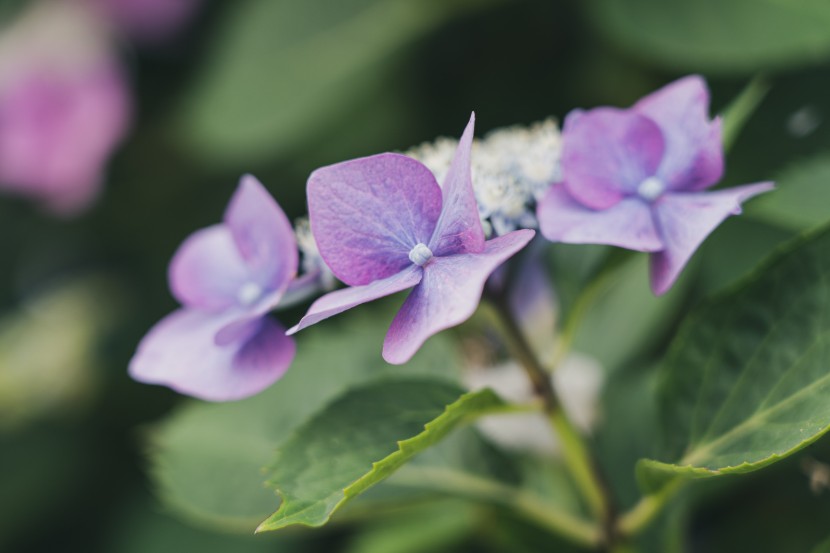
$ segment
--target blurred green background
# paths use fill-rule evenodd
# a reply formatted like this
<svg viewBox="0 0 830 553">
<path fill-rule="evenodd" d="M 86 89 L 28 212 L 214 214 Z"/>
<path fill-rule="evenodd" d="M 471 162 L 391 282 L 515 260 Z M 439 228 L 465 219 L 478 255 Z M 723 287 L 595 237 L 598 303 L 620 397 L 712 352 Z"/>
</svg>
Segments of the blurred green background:
<svg viewBox="0 0 830 553">
<path fill-rule="evenodd" d="M 725 107 L 753 76 L 763 74 L 771 89 L 728 155 L 726 186 L 776 178 L 780 190 L 749 205 L 746 216 L 723 225 L 697 256 L 678 306 L 726 285 L 748 270 L 774 246 L 794 233 L 830 220 L 830 2 L 825 0 L 319 0 L 205 0 L 178 35 L 152 47 L 120 42 L 118 55 L 126 61 L 135 103 L 133 126 L 108 166 L 105 188 L 98 202 L 83 215 L 71 219 L 51 217 L 26 200 L 0 196 L 0 552 L 333 551 L 350 542 L 356 551 L 394 551 L 377 536 L 358 543 L 345 530 L 258 537 L 215 534 L 177 519 L 156 501 L 145 468 L 146 432 L 181 400 L 173 391 L 131 382 L 125 367 L 145 330 L 176 306 L 166 288 L 166 265 L 179 242 L 193 230 L 217 222 L 240 174 L 252 172 L 265 184 L 292 218 L 304 214 L 304 180 L 315 167 L 381 151 L 400 150 L 441 135 L 458 136 L 473 109 L 477 115 L 477 135 L 505 125 L 530 123 L 552 115 L 560 119 L 571 109 L 606 104 L 625 106 L 677 76 L 699 71 L 710 81 L 714 113 Z M 763 504 L 795 493 L 802 510 L 827 521 L 830 498 L 810 494 L 800 465 L 791 462 L 730 495 L 727 503 L 691 521 L 694 551 L 781 551 L 772 532 L 750 548 L 732 536 L 772 516 Z M 602 315 L 580 336 L 580 346 L 598 356 L 623 354 L 590 333 L 612 336 L 631 323 L 632 300 L 622 292 L 608 300 L 612 315 Z M 504 541 L 471 539 L 457 546 L 460 551 L 507 551 Z M 791 529 L 811 544 L 829 535 L 794 516 Z M 666 331 L 656 335 L 636 359 L 659 357 Z M 10 21 L 26 2 L 6 0 L 0 15 Z"/>
</svg>

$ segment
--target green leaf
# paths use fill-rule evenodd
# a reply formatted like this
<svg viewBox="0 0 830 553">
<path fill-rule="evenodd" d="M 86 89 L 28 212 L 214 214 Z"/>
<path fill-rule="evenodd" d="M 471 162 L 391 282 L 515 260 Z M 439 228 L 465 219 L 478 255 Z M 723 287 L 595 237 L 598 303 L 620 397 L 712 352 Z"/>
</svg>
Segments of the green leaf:
<svg viewBox="0 0 830 553">
<path fill-rule="evenodd" d="M 508 408 L 490 389 L 464 394 L 458 386 L 440 381 L 411 379 L 383 381 L 350 391 L 299 428 L 278 450 L 268 484 L 278 489 L 283 501 L 278 511 L 260 525 L 258 531 L 274 530 L 296 524 L 320 526 L 326 523 L 334 512 L 346 502 L 387 477 L 416 454 L 439 441 L 454 428 L 475 417 Z"/>
<path fill-rule="evenodd" d="M 611 38 L 637 55 L 673 69 L 713 72 L 737 72 L 750 73 L 761 69 L 788 68 L 793 64 L 818 63 L 830 57 L 830 3 L 820 0 L 597 0 L 589 3 L 589 13 L 599 28 Z"/>
<path fill-rule="evenodd" d="M 376 89 L 387 88 L 386 62 L 404 46 L 461 10 L 477 8 L 483 3 L 466 0 L 439 1 L 409 0 L 341 0 L 334 2 L 323 0 L 248 0 L 229 3 L 211 53 L 182 108 L 185 139 L 207 161 L 253 162 L 278 156 L 301 143 L 317 137 L 330 126 L 331 120 L 347 115 Z"/>
<path fill-rule="evenodd" d="M 782 459 L 820 438 L 830 427 L 830 228 L 789 244 L 748 279 L 696 310 L 686 320 L 672 346 L 665 364 L 659 399 L 663 427 L 664 457 L 678 460 L 672 463 L 646 459 L 637 464 L 640 481 L 645 488 L 656 489 L 674 477 L 708 477 L 753 471 Z"/>
<path fill-rule="evenodd" d="M 215 404 L 190 401 L 150 433 L 151 474 L 164 503 L 189 519 L 223 529 L 250 532 L 275 508 L 279 501 L 273 492 L 264 488 L 262 468 L 272 459 L 274 450 L 300 424 L 348 388 L 386 374 L 403 375 L 429 375 L 453 380 L 457 378 L 457 357 L 453 345 L 446 337 L 438 336 L 429 340 L 410 362 L 403 366 L 390 366 L 380 357 L 380 346 L 390 318 L 380 316 L 379 310 L 369 310 L 369 314 L 351 314 L 347 321 L 332 321 L 306 331 L 298 336 L 298 355 L 284 378 L 261 394 L 238 402 Z"/>
<path fill-rule="evenodd" d="M 776 190 L 771 194 L 763 195 L 749 205 L 747 213 L 750 217 L 768 222 L 787 229 L 803 230 L 819 226 L 830 221 L 830 154 L 825 153 L 797 163 L 789 167 L 776 178 Z"/>
</svg>

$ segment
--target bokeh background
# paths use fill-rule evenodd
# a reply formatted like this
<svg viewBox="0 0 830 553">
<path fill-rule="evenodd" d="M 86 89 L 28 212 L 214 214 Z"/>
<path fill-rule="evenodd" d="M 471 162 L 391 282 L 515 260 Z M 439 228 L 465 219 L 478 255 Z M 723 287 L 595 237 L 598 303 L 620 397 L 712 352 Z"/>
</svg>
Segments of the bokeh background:
<svg viewBox="0 0 830 553">
<path fill-rule="evenodd" d="M 726 185 L 776 178 L 781 190 L 752 204 L 743 218 L 726 223 L 698 255 L 680 305 L 730 284 L 788 236 L 830 219 L 830 5 L 824 0 L 389 0 L 1 0 L 0 5 L 0 552 L 337 551 L 344 545 L 363 552 L 348 531 L 291 534 L 288 539 L 221 534 L 180 519 L 157 501 L 145 465 L 146 433 L 182 400 L 175 392 L 130 381 L 125 370 L 137 342 L 150 326 L 176 306 L 166 289 L 166 263 L 182 239 L 195 229 L 217 222 L 241 173 L 255 173 L 293 218 L 305 213 L 304 182 L 314 168 L 357 156 L 407 148 L 442 135 L 457 136 L 475 109 L 478 134 L 503 126 L 563 117 L 570 109 L 605 104 L 625 106 L 672 79 L 696 71 L 708 77 L 714 113 L 724 108 L 753 77 L 768 91 L 728 155 Z M 815 544 L 824 529 L 806 521 L 830 515 L 829 496 L 811 492 L 803 463 L 791 463 L 753 480 L 692 522 L 695 547 L 702 551 L 796 551 L 793 535 Z M 596 320 L 581 339 L 582 350 L 613 348 L 590 331 L 614 337 L 639 308 L 622 295 L 608 304 L 616 315 Z M 496 542 L 464 538 L 458 551 L 505 550 Z M 788 540 L 764 523 L 786 524 Z M 655 358 L 665 344 L 658 339 L 647 351 Z"/>
</svg>

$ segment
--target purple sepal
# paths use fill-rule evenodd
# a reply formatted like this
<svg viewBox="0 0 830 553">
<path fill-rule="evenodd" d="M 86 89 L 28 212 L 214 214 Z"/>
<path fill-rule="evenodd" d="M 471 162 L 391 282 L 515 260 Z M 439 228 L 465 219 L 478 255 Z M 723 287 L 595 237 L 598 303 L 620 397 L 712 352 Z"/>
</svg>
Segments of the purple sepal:
<svg viewBox="0 0 830 553">
<path fill-rule="evenodd" d="M 496 268 L 526 245 L 536 233 L 532 230 L 522 229 L 487 241 L 483 251 L 476 253 L 467 253 L 435 258 L 425 266 L 423 278 L 410 294 L 393 321 L 384 342 L 383 356 L 386 361 L 393 364 L 402 364 L 409 360 L 429 337 L 443 330 L 459 324 L 469 318 L 477 308 L 486 280 Z"/>
<path fill-rule="evenodd" d="M 724 168 L 720 117 L 710 121 L 708 116 L 709 104 L 709 92 L 701 76 L 693 75 L 678 80 L 643 98 L 634 105 L 633 110 L 650 118 L 660 127 L 666 143 L 665 154 L 656 174 L 673 190 L 697 191 L 710 187 L 721 179 Z"/>
<path fill-rule="evenodd" d="M 666 245 L 664 249 L 653 254 L 651 260 L 651 286 L 654 294 L 661 295 L 670 288 L 694 252 L 707 236 L 728 216 L 740 214 L 742 202 L 754 196 L 771 190 L 775 186 L 770 181 L 704 193 L 678 193 L 666 194 L 655 206 L 655 216 L 661 227 L 663 239 Z"/>
<path fill-rule="evenodd" d="M 176 311 L 164 318 L 144 337 L 129 365 L 129 375 L 137 381 L 167 386 L 181 393 L 210 401 L 227 401 L 239 399 L 258 393 L 280 378 L 289 366 L 295 354 L 295 346 L 293 340 L 285 336 L 283 327 L 268 317 L 262 318 L 246 339 L 222 346 L 216 344 L 213 337 L 228 321 L 228 317 L 185 308 Z"/>
<path fill-rule="evenodd" d="M 583 244 L 594 244 L 599 243 L 617 246 L 640 251 L 651 252 L 661 250 L 664 246 L 654 222 L 650 206 L 636 198 L 626 197 L 609 209 L 601 210 L 594 210 L 584 206 L 572 198 L 565 187 L 561 184 L 551 186 L 539 203 L 537 210 L 542 235 L 550 241 Z"/>
<path fill-rule="evenodd" d="M 473 114 L 460 140 L 442 187 L 442 211 L 429 245 L 434 255 L 441 256 L 457 253 L 476 253 L 483 250 L 485 238 L 472 185 L 471 170 L 471 151 L 474 131 L 475 115 Z"/>
<path fill-rule="evenodd" d="M 408 289 L 418 284 L 422 279 L 424 271 L 419 267 L 411 264 L 407 268 L 400 272 L 384 279 L 378 280 L 366 285 L 349 287 L 326 294 L 315 301 L 300 322 L 288 331 L 289 336 L 320 321 L 340 313 L 358 305 Z"/>
<path fill-rule="evenodd" d="M 319 169 L 313 172 L 308 181 L 307 192 L 312 231 L 323 259 L 338 279 L 352 286 L 359 286 L 394 275 L 411 263 L 408 257 L 410 250 L 419 243 L 428 244 L 441 212 L 441 190 L 431 172 L 420 162 L 399 154 L 387 153 L 344 162 Z"/>
<path fill-rule="evenodd" d="M 642 181 L 656 172 L 664 153 L 664 140 L 658 126 L 648 118 L 631 111 L 609 108 L 597 108 L 587 112 L 581 112 L 578 117 L 569 117 L 566 121 L 563 133 L 562 166 L 564 181 L 569 193 L 582 204 L 593 209 L 606 209 L 613 206 L 627 194 L 633 192 Z"/>
</svg>

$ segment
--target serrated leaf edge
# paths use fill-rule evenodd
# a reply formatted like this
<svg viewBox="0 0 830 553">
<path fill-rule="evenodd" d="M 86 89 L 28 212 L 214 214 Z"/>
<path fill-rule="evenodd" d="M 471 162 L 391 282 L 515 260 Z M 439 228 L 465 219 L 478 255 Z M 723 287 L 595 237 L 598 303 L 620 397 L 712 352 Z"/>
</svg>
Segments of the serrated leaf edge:
<svg viewBox="0 0 830 553">
<path fill-rule="evenodd" d="M 313 527 L 319 527 L 325 525 L 334 513 L 348 501 L 389 476 L 415 455 L 441 439 L 466 420 L 490 414 L 512 412 L 518 408 L 506 403 L 489 388 L 465 393 L 452 403 L 446 406 L 439 416 L 424 424 L 424 430 L 416 435 L 396 442 L 398 449 L 381 460 L 373 462 L 369 471 L 346 487 L 329 497 L 341 496 L 337 502 L 318 523 L 296 520 L 297 515 L 309 510 L 319 502 L 294 513 L 287 517 L 282 517 L 281 512 L 286 508 L 286 502 L 282 502 L 279 509 L 257 527 L 256 533 L 275 530 L 295 524 Z M 270 480 L 266 483 L 275 489 L 281 499 L 284 494 L 276 482 Z"/>
</svg>

